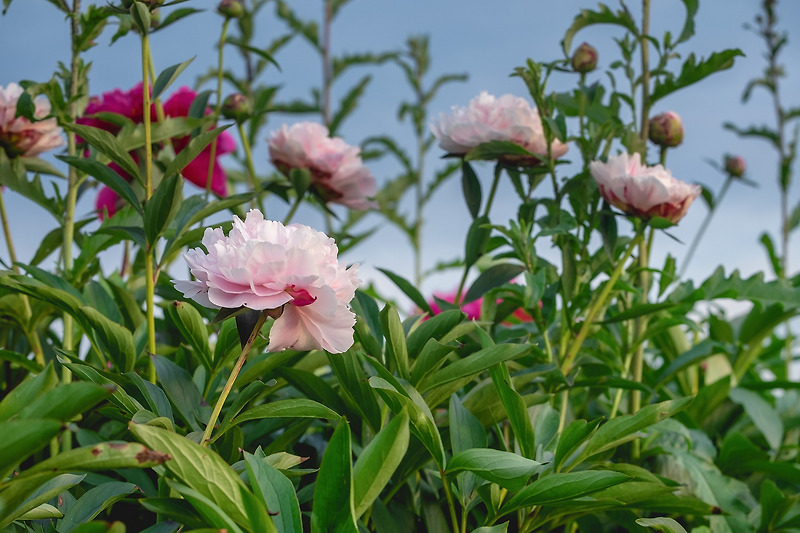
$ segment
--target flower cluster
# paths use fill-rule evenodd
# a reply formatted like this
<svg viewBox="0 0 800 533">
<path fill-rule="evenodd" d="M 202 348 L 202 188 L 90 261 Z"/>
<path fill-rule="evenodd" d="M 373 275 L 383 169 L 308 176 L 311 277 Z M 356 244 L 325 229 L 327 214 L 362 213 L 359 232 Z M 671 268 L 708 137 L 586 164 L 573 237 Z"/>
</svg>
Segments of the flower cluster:
<svg viewBox="0 0 800 533">
<path fill-rule="evenodd" d="M 438 140 L 440 147 L 448 153 L 462 155 L 481 144 L 492 141 L 504 141 L 513 143 L 540 157 L 535 161 L 521 161 L 525 164 L 533 164 L 547 157 L 548 150 L 541 119 L 536 109 L 531 107 L 524 99 L 508 94 L 497 98 L 484 90 L 480 95 L 470 101 L 469 106 L 465 108 L 453 106 L 451 114 L 440 114 L 440 119 L 431 125 L 431 130 Z M 554 140 L 550 147 L 554 158 L 561 158 L 567 151 L 568 147 L 558 140 Z"/>
<path fill-rule="evenodd" d="M 142 83 L 127 91 L 117 89 L 104 93 L 99 97 L 92 97 L 85 112 L 85 116 L 78 119 L 78 123 L 103 129 L 113 134 L 119 131 L 120 127 L 91 115 L 107 112 L 119 114 L 138 124 L 143 122 L 143 100 Z M 226 196 L 227 175 L 216 157 L 235 151 L 235 142 L 230 134 L 224 132 L 217 137 L 216 155 L 212 170 L 211 191 L 220 196 Z M 208 146 L 181 171 L 184 178 L 197 186 L 205 188 L 207 180 L 212 148 Z M 197 94 L 187 87 L 181 87 L 163 103 L 164 117 L 187 117 L 191 105 Z M 107 213 L 111 217 L 116 211 L 121 199 L 112 191 L 104 186 L 96 198 L 96 208 L 100 214 Z M 180 153 L 189 143 L 191 139 L 189 135 L 170 139 L 176 153 Z M 152 104 L 149 117 L 154 124 L 158 121 L 156 109 Z M 131 178 L 112 162 L 111 167 L 126 179 Z M 133 152 L 134 160 L 139 159 Z"/>
<path fill-rule="evenodd" d="M 174 281 L 175 287 L 187 297 L 207 307 L 220 308 L 246 307 L 255 310 L 282 309 L 270 331 L 269 351 L 324 349 L 333 353 L 345 352 L 353 343 L 354 313 L 347 307 L 360 283 L 357 264 L 346 268 L 337 261 L 338 249 L 333 239 L 310 227 L 298 224 L 284 226 L 281 222 L 265 220 L 261 211 L 251 210 L 244 221 L 235 216 L 233 227 L 227 237 L 221 228 L 206 229 L 202 242 L 208 253 L 199 248 L 189 250 L 184 256 L 196 281 Z"/>
<path fill-rule="evenodd" d="M 0 149 L 4 149 L 9 157 L 23 156 L 32 157 L 63 145 L 62 129 L 58 126 L 55 118 L 46 119 L 52 109 L 46 97 L 40 95 L 34 98 L 35 111 L 33 115 L 35 119 L 42 119 L 33 122 L 23 117 L 16 117 L 18 103 L 20 96 L 24 93 L 24 89 L 16 83 L 10 83 L 6 88 L 0 86 Z"/>
<path fill-rule="evenodd" d="M 675 224 L 684 216 L 690 205 L 701 192 L 700 186 L 686 183 L 673 177 L 670 171 L 659 164 L 653 166 L 641 165 L 639 153 L 631 155 L 624 153 L 617 156 L 609 157 L 607 162 L 594 161 L 590 163 L 590 172 L 598 184 L 600 192 L 604 199 L 624 212 L 646 220 L 656 216 L 666 219 Z"/>
<path fill-rule="evenodd" d="M 363 210 L 377 207 L 376 203 L 370 200 L 377 192 L 377 184 L 369 169 L 363 164 L 358 147 L 350 146 L 340 137 L 330 137 L 328 129 L 320 124 L 311 122 L 300 122 L 289 127 L 284 125 L 272 135 L 268 142 L 271 162 L 282 172 L 288 176 L 291 169 L 307 169 L 312 176 L 311 188 L 323 201 L 341 204 L 354 209 Z"/>
</svg>

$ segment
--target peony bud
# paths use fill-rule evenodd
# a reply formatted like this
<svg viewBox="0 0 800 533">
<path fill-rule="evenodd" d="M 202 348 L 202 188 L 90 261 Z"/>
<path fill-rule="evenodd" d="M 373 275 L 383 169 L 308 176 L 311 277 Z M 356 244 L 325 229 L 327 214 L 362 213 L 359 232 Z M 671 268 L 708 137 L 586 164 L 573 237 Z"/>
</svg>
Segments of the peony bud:
<svg viewBox="0 0 800 533">
<path fill-rule="evenodd" d="M 250 103 L 246 96 L 240 93 L 235 93 L 228 96 L 224 101 L 221 110 L 223 116 L 227 119 L 234 120 L 239 123 L 244 122 L 249 116 L 251 112 L 251 108 Z"/>
<path fill-rule="evenodd" d="M 725 158 L 725 170 L 730 176 L 740 178 L 743 176 L 746 169 L 746 164 L 744 159 L 740 156 L 733 156 L 727 155 Z"/>
<path fill-rule="evenodd" d="M 240 0 L 222 0 L 217 8 L 217 12 L 227 18 L 241 18 L 244 14 L 244 8 Z"/>
<path fill-rule="evenodd" d="M 680 116 L 676 112 L 669 111 L 651 118 L 649 125 L 649 139 L 657 145 L 664 147 L 675 147 L 682 143 L 684 135 L 684 130 Z"/>
<path fill-rule="evenodd" d="M 571 59 L 571 65 L 576 72 L 583 73 L 587 73 L 593 71 L 596 67 L 598 59 L 598 54 L 596 49 L 584 41 L 577 49 L 576 49 Z"/>
</svg>

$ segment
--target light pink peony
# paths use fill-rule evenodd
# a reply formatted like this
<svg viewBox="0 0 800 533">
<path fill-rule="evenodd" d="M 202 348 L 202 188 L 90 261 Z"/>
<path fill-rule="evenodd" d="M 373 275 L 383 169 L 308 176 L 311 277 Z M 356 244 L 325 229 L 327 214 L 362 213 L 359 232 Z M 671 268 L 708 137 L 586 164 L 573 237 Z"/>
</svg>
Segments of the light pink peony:
<svg viewBox="0 0 800 533">
<path fill-rule="evenodd" d="M 519 157 L 510 157 L 509 162 L 532 165 L 547 157 L 547 146 L 540 117 L 537 110 L 531 107 L 524 99 L 508 94 L 497 98 L 484 90 L 477 97 L 472 99 L 466 108 L 453 106 L 451 114 L 441 113 L 439 120 L 431 124 L 431 130 L 438 140 L 441 148 L 451 154 L 465 154 L 480 144 L 492 141 L 505 141 L 514 143 L 541 157 L 534 161 L 519 160 Z M 556 139 L 551 145 L 553 158 L 560 158 L 567 152 L 568 146 Z"/>
<path fill-rule="evenodd" d="M 9 157 L 23 156 L 28 157 L 33 157 L 63 145 L 62 129 L 58 127 L 56 118 L 45 119 L 50 114 L 51 108 L 50 104 L 46 97 L 41 95 L 34 97 L 34 119 L 44 119 L 33 122 L 23 117 L 16 118 L 17 102 L 25 90 L 16 83 L 10 83 L 6 88 L 0 87 L 0 148 L 4 149 Z"/>
<path fill-rule="evenodd" d="M 639 153 L 630 155 L 624 153 L 617 156 L 609 157 L 607 162 L 594 161 L 590 163 L 590 172 L 598 184 L 601 194 L 607 201 L 625 212 L 646 220 L 656 216 L 666 219 L 675 224 L 684 216 L 690 205 L 701 192 L 700 186 L 686 183 L 673 177 L 670 171 L 659 164 L 651 167 L 641 164 Z"/>
<path fill-rule="evenodd" d="M 227 237 L 220 228 L 206 229 L 202 242 L 208 253 L 198 247 L 183 254 L 196 281 L 173 280 L 177 290 L 204 306 L 216 308 L 238 308 L 242 306 L 255 310 L 282 309 L 270 332 L 269 351 L 323 349 L 333 353 L 342 353 L 352 346 L 355 316 L 348 306 L 360 283 L 357 264 L 347 269 L 339 264 L 337 257 L 338 249 L 333 239 L 305 225 L 295 224 L 284 226 L 281 222 L 265 220 L 260 210 L 251 210 L 244 221 L 234 215 L 234 225 Z"/>
<path fill-rule="evenodd" d="M 274 132 L 269 140 L 270 161 L 287 176 L 293 168 L 308 169 L 312 176 L 312 189 L 326 202 L 338 203 L 354 209 L 363 210 L 377 207 L 377 203 L 368 199 L 377 193 L 377 184 L 369 169 L 362 162 L 359 148 L 349 145 L 339 137 L 330 137 L 326 127 L 317 123 L 309 122 L 301 122 L 288 127 L 284 124 L 279 131 Z"/>
</svg>

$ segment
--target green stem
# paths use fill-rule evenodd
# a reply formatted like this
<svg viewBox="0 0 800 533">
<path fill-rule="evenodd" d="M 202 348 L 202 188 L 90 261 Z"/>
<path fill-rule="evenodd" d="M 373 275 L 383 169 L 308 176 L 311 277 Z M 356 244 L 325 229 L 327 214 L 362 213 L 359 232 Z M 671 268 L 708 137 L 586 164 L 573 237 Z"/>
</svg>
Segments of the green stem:
<svg viewBox="0 0 800 533">
<path fill-rule="evenodd" d="M 562 392 L 562 398 L 559 416 L 559 421 L 558 432 L 559 436 L 563 431 L 566 421 L 566 415 L 569 404 L 569 388 L 565 388 Z"/>
<path fill-rule="evenodd" d="M 579 87 L 580 87 L 579 110 L 579 116 L 580 138 L 583 139 L 585 132 L 585 112 L 586 100 L 585 87 L 586 73 L 581 71 L 580 76 L 580 82 Z"/>
<path fill-rule="evenodd" d="M 566 356 L 562 362 L 561 367 L 562 373 L 566 376 L 572 369 L 572 365 L 583 342 L 587 336 L 600 309 L 604 307 L 609 296 L 624 267 L 625 263 L 631 255 L 634 248 L 642 242 L 644 234 L 643 229 L 638 232 L 620 260 L 597 298 L 590 307 L 585 319 L 578 334 L 572 342 Z"/>
<path fill-rule="evenodd" d="M 224 46 L 228 27 L 230 19 L 226 17 L 223 24 L 220 37 L 218 49 L 217 81 L 216 96 L 216 104 L 214 118 L 215 121 L 219 119 L 221 111 L 222 101 L 222 97 Z M 210 195 L 213 176 L 214 165 L 217 149 L 217 137 L 211 142 L 209 165 L 207 173 L 207 178 L 205 190 L 205 197 L 207 201 Z"/>
<path fill-rule="evenodd" d="M 446 474 L 445 470 L 440 470 L 440 474 L 442 483 L 449 509 L 452 523 L 453 533 L 459 533 L 458 519 L 456 513 L 454 502 L 452 494 Z"/>
<path fill-rule="evenodd" d="M 257 205 L 260 211 L 264 214 L 264 209 L 260 189 L 258 185 L 256 172 L 254 166 L 250 144 L 242 123 L 237 120 L 237 127 L 245 154 L 245 160 L 253 191 L 255 197 L 251 201 L 251 207 L 255 207 Z"/>
<path fill-rule="evenodd" d="M 646 315 L 637 318 L 635 321 L 634 334 L 635 349 L 632 361 L 632 378 L 635 383 L 641 383 L 643 372 L 644 339 L 642 338 L 646 329 L 648 320 Z M 643 241 L 639 243 L 639 283 L 642 293 L 642 303 L 647 304 L 650 285 L 649 259 L 650 243 Z M 631 391 L 631 414 L 635 414 L 640 410 L 642 393 L 638 388 Z M 633 441 L 633 457 L 638 458 L 640 454 L 640 448 L 641 442 L 637 439 Z M 651 231 L 650 240 L 652 240 L 653 234 Z"/>
<path fill-rule="evenodd" d="M 255 326 L 243 348 L 240 356 L 236 362 L 234 368 L 229 377 L 215 405 L 203 435 L 201 442 L 201 446 L 208 446 L 210 442 L 212 433 L 223 406 L 245 362 L 254 342 L 266 320 L 276 310 L 270 309 L 262 311 Z"/>
<path fill-rule="evenodd" d="M 153 193 L 152 150 L 152 134 L 150 110 L 151 104 L 150 94 L 149 63 L 150 59 L 149 38 L 148 34 L 144 32 L 141 39 L 142 73 L 143 86 L 142 90 L 143 100 L 143 120 L 145 136 L 144 148 L 145 152 L 144 162 L 145 172 L 145 203 L 149 201 Z M 156 383 L 156 372 L 152 357 L 156 352 L 156 337 L 154 311 L 154 294 L 155 286 L 153 260 L 153 243 L 147 242 L 145 253 L 146 312 L 147 332 L 147 348 L 150 355 L 147 359 L 149 361 L 148 378 L 151 382 Z"/>
<path fill-rule="evenodd" d="M 494 199 L 502 172 L 502 167 L 498 163 L 495 168 L 493 180 L 484 213 L 484 215 L 488 218 Z"/>
<path fill-rule="evenodd" d="M 22 293 L 21 297 L 24 309 L 24 314 L 23 318 L 25 323 L 24 329 L 35 358 L 36 362 L 43 367 L 46 363 L 44 357 L 42 347 L 34 324 L 31 324 L 32 310 L 28 296 Z M 18 264 L 4 202 L 3 192 L 0 192 L 0 216 L 6 240 L 11 263 L 12 269 L 16 274 L 20 274 L 20 270 Z"/>
<path fill-rule="evenodd" d="M 649 120 L 650 98 L 649 89 L 650 81 L 649 58 L 649 40 L 646 38 L 649 34 L 650 8 L 650 0 L 642 0 L 643 17 L 640 43 L 642 72 L 641 77 L 642 88 L 641 115 L 640 137 L 642 141 L 643 153 L 643 161 L 646 161 L 646 149 L 649 131 Z"/>
<path fill-rule="evenodd" d="M 688 267 L 688 265 L 695 252 L 698 245 L 708 227 L 717 207 L 724 197 L 730 185 L 734 178 L 732 176 L 728 176 L 721 189 L 717 197 L 714 207 L 710 208 L 707 214 L 693 240 L 688 251 L 685 259 L 678 274 L 678 280 L 682 279 Z"/>
<path fill-rule="evenodd" d="M 285 217 L 283 224 L 288 225 L 296 213 L 297 210 L 303 199 L 303 195 L 299 195 L 295 201 L 289 211 Z"/>
</svg>

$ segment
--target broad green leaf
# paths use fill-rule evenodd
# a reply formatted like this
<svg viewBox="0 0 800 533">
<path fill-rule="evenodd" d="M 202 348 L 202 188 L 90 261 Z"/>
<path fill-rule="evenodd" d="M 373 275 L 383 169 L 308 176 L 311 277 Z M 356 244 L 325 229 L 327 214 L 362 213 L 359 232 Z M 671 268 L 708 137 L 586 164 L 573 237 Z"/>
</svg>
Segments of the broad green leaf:
<svg viewBox="0 0 800 533">
<path fill-rule="evenodd" d="M 485 429 L 473 414 L 463 406 L 457 394 L 451 394 L 448 411 L 451 448 L 453 455 L 468 449 L 487 447 L 487 438 Z M 459 498 L 462 505 L 466 505 L 471 498 L 474 490 L 478 483 L 477 476 L 471 472 L 462 472 L 455 477 L 459 490 Z"/>
<path fill-rule="evenodd" d="M 353 468 L 353 500 L 355 517 L 360 517 L 367 511 L 389 481 L 404 457 L 408 447 L 409 439 L 409 418 L 407 410 L 405 408 L 386 425 L 365 448 L 359 456 Z"/>
<path fill-rule="evenodd" d="M 162 389 L 156 385 L 145 380 L 135 372 L 129 372 L 124 375 L 131 380 L 143 396 L 151 411 L 161 417 L 167 418 L 173 427 L 175 424 L 171 405 L 166 395 Z"/>
<path fill-rule="evenodd" d="M 339 391 L 340 395 L 348 400 L 350 405 L 357 410 L 375 433 L 381 429 L 381 410 L 375 392 L 366 381 L 368 377 L 361 366 L 355 350 L 351 349 L 342 354 L 326 354 L 330 365 L 340 384 Z"/>
<path fill-rule="evenodd" d="M 0 490 L 0 527 L 4 527 L 29 511 L 50 500 L 62 492 L 78 484 L 84 479 L 86 475 L 63 474 L 53 477 L 48 472 L 20 480 L 12 484 L 9 490 Z"/>
<path fill-rule="evenodd" d="M 479 213 L 482 200 L 481 186 L 477 176 L 471 165 L 466 160 L 462 160 L 462 189 L 468 209 L 473 219 L 477 218 Z"/>
<path fill-rule="evenodd" d="M 555 471 L 558 472 L 567 459 L 578 449 L 580 445 L 588 439 L 593 433 L 600 423 L 602 419 L 598 418 L 592 421 L 580 420 L 575 420 L 564 430 L 559 439 L 555 455 L 554 466 Z"/>
<path fill-rule="evenodd" d="M 742 405 L 748 416 L 763 435 L 772 450 L 779 450 L 782 444 L 784 431 L 782 420 L 774 408 L 763 398 L 755 392 L 740 388 L 735 388 L 730 390 L 730 399 L 738 404 Z"/>
<path fill-rule="evenodd" d="M 659 517 L 657 518 L 641 518 L 636 520 L 636 524 L 653 529 L 667 533 L 687 533 L 686 531 L 678 522 L 671 518 L 667 517 Z"/>
<path fill-rule="evenodd" d="M 172 498 L 164 498 L 155 497 L 138 499 L 139 503 L 148 511 L 158 514 L 163 517 L 181 525 L 187 529 L 196 529 L 204 526 L 205 524 L 202 519 L 188 501 L 180 498 L 176 497 Z"/>
<path fill-rule="evenodd" d="M 510 281 L 524 271 L 525 266 L 509 263 L 500 263 L 492 266 L 480 274 L 470 287 L 463 299 L 463 303 L 471 302 L 481 297 L 487 292 L 492 289 L 500 286 Z"/>
<path fill-rule="evenodd" d="M 430 315 L 434 315 L 428 303 L 416 287 L 404 278 L 386 269 L 378 268 L 378 270 L 385 274 L 388 277 L 421 309 Z"/>
<path fill-rule="evenodd" d="M 202 133 L 190 141 L 186 147 L 178 153 L 174 159 L 170 162 L 164 172 L 165 178 L 179 173 L 205 149 L 220 134 L 231 125 L 229 124 Z"/>
<path fill-rule="evenodd" d="M 59 362 L 68 368 L 83 380 L 105 386 L 114 390 L 108 400 L 126 411 L 131 416 L 144 408 L 137 400 L 129 395 L 111 379 L 103 375 L 96 369 L 82 362 L 72 362 L 63 356 L 64 352 L 60 352 Z"/>
<path fill-rule="evenodd" d="M 280 533 L 302 533 L 302 524 L 300 506 L 292 482 L 276 468 L 257 456 L 244 452 L 247 470 L 251 486 L 255 494 L 260 497 L 266 508 L 271 513 L 275 529 Z"/>
<path fill-rule="evenodd" d="M 468 230 L 465 245 L 465 268 L 471 267 L 485 253 L 489 240 L 491 232 L 490 220 L 487 216 L 483 215 L 478 217 L 474 218 Z"/>
<path fill-rule="evenodd" d="M 44 370 L 33 377 L 28 376 L 28 379 L 19 384 L 6 394 L 0 403 L 0 422 L 15 418 L 21 410 L 29 404 L 37 397 L 44 392 L 53 388 L 58 384 L 59 380 L 51 362 Z"/>
<path fill-rule="evenodd" d="M 410 371 L 406 341 L 404 329 L 397 310 L 388 302 L 380 314 L 380 318 L 382 329 L 387 340 L 386 347 L 387 360 L 393 364 L 400 377 L 404 379 L 409 379 L 410 375 Z"/>
<path fill-rule="evenodd" d="M 174 173 L 165 177 L 154 192 L 152 196 L 146 203 L 144 209 L 144 228 L 148 245 L 152 250 L 158 238 L 162 235 L 173 218 L 178 211 L 183 197 L 183 180 Z"/>
<path fill-rule="evenodd" d="M 333 421 L 341 419 L 339 415 L 327 407 L 317 402 L 302 398 L 293 399 L 279 400 L 253 407 L 241 413 L 233 419 L 232 424 L 239 424 L 246 421 L 270 418 L 322 418 Z"/>
<path fill-rule="evenodd" d="M 429 338 L 422 349 L 413 365 L 411 376 L 411 382 L 415 387 L 419 386 L 420 382 L 433 372 L 439 368 L 445 363 L 447 356 L 455 351 L 456 347 L 448 345 L 442 344 L 433 338 Z"/>
<path fill-rule="evenodd" d="M 506 533 L 508 529 L 508 522 L 492 526 L 485 526 L 474 529 L 471 533 Z"/>
<path fill-rule="evenodd" d="M 536 155 L 530 152 L 521 146 L 509 141 L 501 141 L 490 141 L 482 143 L 469 150 L 464 157 L 465 161 L 484 160 L 497 160 L 504 156 L 536 157 Z"/>
<path fill-rule="evenodd" d="M 101 401 L 109 397 L 114 390 L 109 387 L 86 382 L 74 382 L 61 385 L 42 394 L 20 411 L 18 420 L 27 419 L 50 418 L 66 422 L 93 407 Z"/>
<path fill-rule="evenodd" d="M 168 479 L 167 483 L 169 487 L 181 495 L 185 500 L 189 502 L 199 515 L 203 518 L 205 522 L 213 526 L 218 529 L 198 530 L 195 531 L 208 531 L 208 533 L 222 531 L 233 533 L 245 533 L 242 529 L 238 527 L 236 521 L 209 496 L 181 483 Z"/>
<path fill-rule="evenodd" d="M 448 462 L 447 469 L 448 473 L 463 471 L 470 471 L 482 478 L 497 484 L 511 492 L 516 492 L 523 488 L 530 477 L 541 470 L 543 464 L 523 457 L 514 453 L 487 448 L 472 448 L 456 453 Z"/>
<path fill-rule="evenodd" d="M 234 520 L 246 528 L 250 522 L 244 512 L 244 493 L 246 489 L 241 480 L 224 460 L 211 449 L 199 445 L 187 438 L 157 427 L 132 423 L 128 427 L 135 437 L 153 450 L 169 454 L 172 458 L 165 463 L 168 472 L 217 505 Z"/>
<path fill-rule="evenodd" d="M 248 403 L 267 389 L 270 385 L 264 383 L 260 381 L 255 381 L 248 384 L 247 387 L 239 392 L 231 405 L 226 412 L 225 416 L 219 426 L 215 436 L 221 435 L 228 429 L 232 421 Z"/>
<path fill-rule="evenodd" d="M 89 490 L 84 494 L 68 509 L 63 518 L 59 521 L 58 528 L 59 533 L 70 533 L 79 525 L 90 521 L 106 508 L 137 490 L 136 484 L 120 482 L 106 482 Z"/>
<path fill-rule="evenodd" d="M 420 386 L 420 390 L 425 391 L 428 385 L 439 385 L 464 378 L 475 376 L 499 363 L 520 357 L 528 353 L 533 349 L 533 345 L 499 344 L 481 350 L 458 360 L 431 374 Z"/>
<path fill-rule="evenodd" d="M 577 472 L 552 474 L 538 479 L 525 487 L 505 503 L 500 510 L 503 515 L 521 508 L 537 505 L 544 505 L 565 500 L 577 499 L 602 489 L 621 483 L 630 479 L 627 475 L 616 472 L 588 470 Z"/>
<path fill-rule="evenodd" d="M 142 2 L 134 1 L 130 6 L 129 10 L 130 12 L 131 18 L 137 28 L 141 34 L 148 34 L 151 26 L 151 17 L 149 7 Z"/>
<path fill-rule="evenodd" d="M 143 183 L 138 166 L 125 148 L 114 135 L 100 128 L 83 125 L 67 123 L 62 123 L 62 127 L 68 131 L 72 131 L 81 137 L 114 162 L 124 171 L 139 182 Z"/>
<path fill-rule="evenodd" d="M 159 381 L 167 396 L 183 419 L 196 431 L 202 430 L 196 420 L 195 413 L 201 402 L 201 395 L 188 372 L 171 361 L 159 355 L 152 356 Z"/>
<path fill-rule="evenodd" d="M 128 372 L 133 370 L 135 364 L 136 352 L 132 333 L 122 325 L 111 320 L 96 309 L 84 305 L 80 310 L 88 324 L 90 324 L 101 343 L 106 348 L 105 352 L 109 355 L 120 372 Z"/>
<path fill-rule="evenodd" d="M 640 431 L 657 423 L 675 414 L 688 406 L 694 397 L 687 397 L 674 400 L 670 400 L 657 404 L 647 405 L 635 414 L 618 416 L 602 425 L 590 439 L 580 457 L 587 458 L 598 453 L 609 450 L 638 437 Z"/>
<path fill-rule="evenodd" d="M 177 78 L 180 74 L 194 59 L 194 56 L 191 59 L 168 67 L 159 73 L 153 85 L 151 98 L 153 101 L 159 97 Z"/>
<path fill-rule="evenodd" d="M 54 437 L 60 432 L 63 426 L 58 420 L 46 419 L 34 419 L 31 418 L 0 422 L 0 435 L 5 435 L 0 441 L 0 479 L 4 478 L 15 466 L 26 458 L 40 450 Z"/>
<path fill-rule="evenodd" d="M 535 438 L 531 421 L 525 401 L 514 388 L 506 366 L 502 362 L 490 368 L 491 379 L 504 407 L 518 444 L 523 456 L 529 459 L 535 457 Z"/>
<path fill-rule="evenodd" d="M 169 313 L 184 338 L 189 344 L 200 359 L 206 369 L 210 371 L 212 367 L 212 357 L 208 340 L 208 330 L 202 317 L 199 312 L 190 303 L 175 301 L 169 309 Z"/>
<path fill-rule="evenodd" d="M 61 160 L 96 179 L 114 191 L 130 205 L 141 215 L 144 213 L 139 199 L 133 189 L 125 179 L 107 165 L 98 161 L 81 157 L 57 156 Z"/>
<path fill-rule="evenodd" d="M 17 479 L 39 473 L 48 472 L 54 474 L 72 471 L 86 471 L 115 470 L 127 468 L 148 468 L 162 464 L 171 458 L 166 454 L 151 450 L 139 443 L 119 442 L 105 442 L 99 444 L 77 448 L 59 454 L 37 463 L 30 468 L 21 473 Z"/>
<path fill-rule="evenodd" d="M 61 518 L 64 516 L 62 512 L 54 506 L 44 503 L 18 517 L 17 520 L 23 521 L 28 520 L 46 520 L 54 518 L 56 519 Z"/>
<path fill-rule="evenodd" d="M 329 441 L 321 462 L 315 485 L 311 518 L 311 528 L 315 531 L 324 531 L 334 533 L 357 533 L 356 518 L 354 513 L 351 439 L 349 426 L 346 420 L 341 420 Z"/>
</svg>

